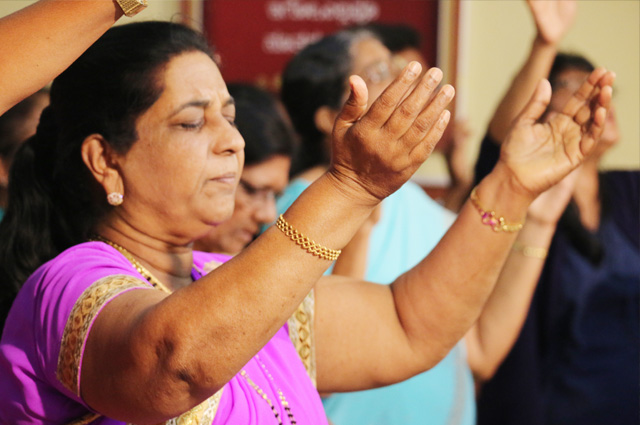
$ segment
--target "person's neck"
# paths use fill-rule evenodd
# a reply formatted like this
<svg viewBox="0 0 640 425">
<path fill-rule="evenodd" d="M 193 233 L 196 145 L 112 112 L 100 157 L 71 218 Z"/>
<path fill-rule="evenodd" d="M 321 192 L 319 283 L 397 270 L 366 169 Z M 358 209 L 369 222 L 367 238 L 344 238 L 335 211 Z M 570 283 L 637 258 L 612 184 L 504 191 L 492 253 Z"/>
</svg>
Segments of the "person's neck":
<svg viewBox="0 0 640 425">
<path fill-rule="evenodd" d="M 99 226 L 96 230 L 96 234 L 124 248 L 137 260 L 159 281 L 173 291 L 177 290 L 191 283 L 192 279 L 191 275 L 193 264 L 192 245 L 178 246 L 172 244 L 159 238 L 145 234 L 123 223 L 109 223 Z"/>
<path fill-rule="evenodd" d="M 598 163 L 595 161 L 587 161 L 581 167 L 574 191 L 573 198 L 578 208 L 580 219 L 584 227 L 592 231 L 598 230 L 600 223 L 601 205 L 599 193 L 599 186 Z"/>
</svg>

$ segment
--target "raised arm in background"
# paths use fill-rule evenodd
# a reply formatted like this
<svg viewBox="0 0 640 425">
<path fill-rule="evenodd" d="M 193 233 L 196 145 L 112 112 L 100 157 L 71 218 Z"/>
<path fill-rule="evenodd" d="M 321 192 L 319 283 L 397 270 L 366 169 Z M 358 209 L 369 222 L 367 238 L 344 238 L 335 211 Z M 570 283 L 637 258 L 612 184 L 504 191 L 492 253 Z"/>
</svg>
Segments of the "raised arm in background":
<svg viewBox="0 0 640 425">
<path fill-rule="evenodd" d="M 122 10 L 114 0 L 41 0 L 36 3 L 0 19 L 0 114 L 4 113 L 14 105 L 46 85 L 65 69 L 91 45 L 123 15 Z"/>
<path fill-rule="evenodd" d="M 574 171 L 560 182 L 539 196 L 529 208 L 525 225 L 519 234 L 500 274 L 494 290 L 487 301 L 484 309 L 478 320 L 465 337 L 468 361 L 476 382 L 481 383 L 492 377 L 514 344 L 525 321 L 534 291 L 543 268 L 544 262 L 559 219 L 570 199 L 579 171 Z"/>
<path fill-rule="evenodd" d="M 537 34 L 533 42 L 528 58 L 516 75 L 496 110 L 489 124 L 489 135 L 499 143 L 503 142 L 513 121 L 525 105 L 541 79 L 547 78 L 557 51 L 558 44 L 571 26 L 575 18 L 577 7 L 577 0 L 560 0 L 556 1 L 538 0 L 527 0 L 537 28 Z"/>
<path fill-rule="evenodd" d="M 393 383 L 407 378 L 435 365 L 466 332 L 478 318 L 493 288 L 517 234 L 497 232 L 483 224 L 476 208 L 467 201 L 454 224 L 435 249 L 420 263 L 389 286 L 374 285 L 334 276 L 323 278 L 316 288 L 316 326 L 318 389 L 324 392 L 352 391 Z M 529 103 L 515 122 L 503 147 L 500 162 L 478 187 L 478 196 L 484 206 L 505 217 L 508 222 L 522 221 L 533 198 L 557 183 L 584 160 L 585 155 L 591 152 L 602 131 L 611 96 L 612 74 L 600 69 L 594 72 L 562 111 L 545 124 L 536 124 L 549 102 L 551 91 L 548 81 L 540 83 Z"/>
</svg>

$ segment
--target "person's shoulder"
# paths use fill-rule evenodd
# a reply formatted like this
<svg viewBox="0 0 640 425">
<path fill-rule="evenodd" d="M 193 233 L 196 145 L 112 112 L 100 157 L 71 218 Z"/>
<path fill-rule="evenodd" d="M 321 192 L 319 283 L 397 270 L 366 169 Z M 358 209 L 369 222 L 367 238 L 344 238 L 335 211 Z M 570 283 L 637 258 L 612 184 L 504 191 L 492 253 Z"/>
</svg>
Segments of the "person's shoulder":
<svg viewBox="0 0 640 425">
<path fill-rule="evenodd" d="M 87 287 L 105 277 L 120 275 L 127 275 L 138 279 L 145 283 L 146 281 L 120 252 L 103 242 L 92 241 L 83 243 L 70 247 L 37 269 L 26 282 L 24 286 L 34 286 L 37 292 L 61 291 L 63 292 L 73 288 L 78 289 Z"/>
<path fill-rule="evenodd" d="M 96 241 L 91 241 L 72 246 L 65 250 L 41 267 L 49 272 L 57 270 L 66 270 L 70 272 L 77 272 L 80 270 L 99 266 L 108 267 L 121 266 L 129 264 L 125 257 L 115 249 L 105 243 Z"/>
</svg>

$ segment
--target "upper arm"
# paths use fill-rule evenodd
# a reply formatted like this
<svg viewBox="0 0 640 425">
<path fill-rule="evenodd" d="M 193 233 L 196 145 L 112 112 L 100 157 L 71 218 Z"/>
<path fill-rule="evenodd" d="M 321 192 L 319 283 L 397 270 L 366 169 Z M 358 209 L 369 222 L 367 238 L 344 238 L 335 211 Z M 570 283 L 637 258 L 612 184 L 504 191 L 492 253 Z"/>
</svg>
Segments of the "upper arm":
<svg viewBox="0 0 640 425">
<path fill-rule="evenodd" d="M 328 276 L 320 279 L 315 288 L 316 300 L 315 332 L 318 388 L 319 392 L 339 392 L 364 389 L 386 385 L 401 381 L 427 369 L 439 359 L 424 359 L 411 346 L 410 341 L 398 317 L 391 286 L 377 284 L 336 276 Z"/>
</svg>

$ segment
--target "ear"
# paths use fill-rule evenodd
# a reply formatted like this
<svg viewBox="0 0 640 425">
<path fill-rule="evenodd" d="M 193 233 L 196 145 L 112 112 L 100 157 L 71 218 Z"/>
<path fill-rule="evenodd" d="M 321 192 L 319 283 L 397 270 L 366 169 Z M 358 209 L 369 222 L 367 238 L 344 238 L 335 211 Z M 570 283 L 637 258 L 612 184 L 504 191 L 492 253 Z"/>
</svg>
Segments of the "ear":
<svg viewBox="0 0 640 425">
<path fill-rule="evenodd" d="M 319 131 L 323 133 L 326 137 L 332 134 L 333 129 L 335 121 L 339 112 L 327 106 L 321 106 L 316 112 L 314 116 L 314 122 Z"/>
<path fill-rule="evenodd" d="M 99 184 L 104 188 L 106 194 L 116 192 L 124 195 L 124 185 L 116 161 L 117 156 L 111 147 L 101 135 L 95 134 L 87 137 L 84 141 L 81 148 L 81 153 L 83 161 Z"/>
</svg>

